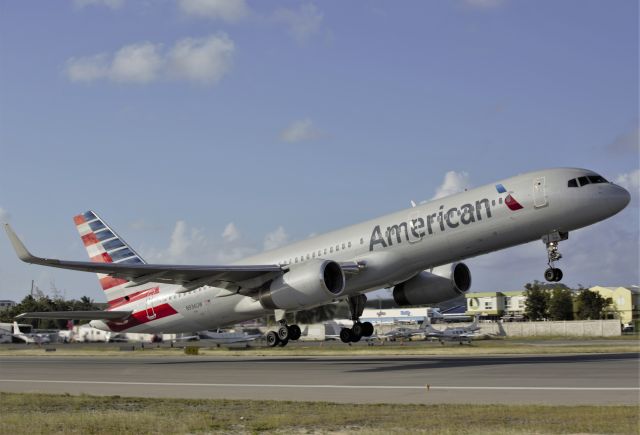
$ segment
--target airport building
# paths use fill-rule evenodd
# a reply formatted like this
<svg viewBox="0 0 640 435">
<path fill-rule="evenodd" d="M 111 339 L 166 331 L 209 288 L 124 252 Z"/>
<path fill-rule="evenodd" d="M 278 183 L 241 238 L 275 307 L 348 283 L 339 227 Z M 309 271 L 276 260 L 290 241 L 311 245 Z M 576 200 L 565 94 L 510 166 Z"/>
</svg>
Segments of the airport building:
<svg viewBox="0 0 640 435">
<path fill-rule="evenodd" d="M 622 323 L 628 325 L 640 320 L 640 287 L 636 285 L 621 287 L 613 287 L 595 286 L 588 289 L 598 293 L 605 298 L 610 298 L 612 302 L 611 309 L 612 317 L 619 318 Z"/>
<path fill-rule="evenodd" d="M 467 304 L 466 315 L 471 316 L 479 315 L 481 318 L 494 320 L 501 319 L 507 321 L 519 321 L 524 319 L 526 297 L 523 291 L 509 291 L 507 292 L 470 292 L 465 295 Z M 612 303 L 607 318 L 618 318 L 622 324 L 628 325 L 640 321 L 640 287 L 635 285 L 620 287 L 613 287 L 595 286 L 588 289 L 598 293 L 603 297 L 611 299 Z"/>
<path fill-rule="evenodd" d="M 524 314 L 526 297 L 523 291 L 509 291 L 507 292 L 489 292 L 467 293 L 466 296 L 467 309 L 465 314 L 469 316 L 479 316 L 483 318 L 496 320 L 500 318 L 512 321 L 524 319 Z"/>
</svg>

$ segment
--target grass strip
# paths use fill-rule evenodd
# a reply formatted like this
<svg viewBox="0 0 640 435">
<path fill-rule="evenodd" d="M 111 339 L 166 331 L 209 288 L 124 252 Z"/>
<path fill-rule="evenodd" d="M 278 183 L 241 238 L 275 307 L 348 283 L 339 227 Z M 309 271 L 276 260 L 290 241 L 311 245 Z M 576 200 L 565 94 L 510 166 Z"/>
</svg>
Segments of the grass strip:
<svg viewBox="0 0 640 435">
<path fill-rule="evenodd" d="M 11 393 L 0 393 L 0 434 L 66 433 L 91 434 L 135 433 L 139 434 L 158 433 L 372 433 L 508 434 L 617 433 L 624 434 L 638 433 L 638 408 L 634 406 L 553 406 L 531 405 L 448 405 L 342 404 L 323 402 L 303 402 L 138 398 Z"/>
<path fill-rule="evenodd" d="M 402 345 L 397 343 L 372 346 L 350 346 L 339 343 L 332 343 L 320 345 L 309 345 L 301 343 L 283 348 L 252 347 L 248 348 L 227 347 L 201 347 L 198 354 L 202 356 L 339 356 L 343 355 L 356 356 L 379 355 L 419 356 L 424 355 L 442 356 L 507 355 L 608 353 L 640 353 L 640 342 L 634 343 L 588 343 L 580 342 L 576 344 L 532 344 L 493 340 L 474 342 L 470 345 L 449 344 L 442 346 L 436 343 Z M 185 356 L 183 349 L 163 347 L 157 348 L 152 345 L 146 345 L 144 349 L 138 347 L 133 352 L 123 352 L 111 347 L 98 346 L 77 348 L 62 345 L 57 347 L 55 352 L 45 352 L 45 349 L 36 347 L 15 349 L 9 348 L 0 348 L 0 356 L 107 356 L 130 357 L 159 356 Z"/>
</svg>

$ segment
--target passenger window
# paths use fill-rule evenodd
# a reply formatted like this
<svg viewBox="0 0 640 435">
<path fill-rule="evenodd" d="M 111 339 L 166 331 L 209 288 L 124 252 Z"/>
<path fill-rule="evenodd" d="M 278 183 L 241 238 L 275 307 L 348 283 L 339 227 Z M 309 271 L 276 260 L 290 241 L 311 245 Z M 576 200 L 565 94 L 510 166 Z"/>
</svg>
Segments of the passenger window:
<svg viewBox="0 0 640 435">
<path fill-rule="evenodd" d="M 330 247 L 330 253 L 333 253 L 333 247 Z"/>
<path fill-rule="evenodd" d="M 310 255 L 308 254 L 306 254 L 306 259 L 309 260 L 310 259 Z"/>
<path fill-rule="evenodd" d="M 321 250 L 319 250 L 318 253 L 318 257 L 322 256 L 321 255 Z"/>
<path fill-rule="evenodd" d="M 341 243 L 343 244 L 341 246 L 344 251 L 345 248 L 345 243 Z"/>
<path fill-rule="evenodd" d="M 364 242 L 363 238 L 360 238 L 360 244 L 362 245 Z"/>
<path fill-rule="evenodd" d="M 588 178 L 585 176 L 581 177 L 578 178 L 578 179 L 580 186 L 584 186 L 588 184 L 589 184 Z"/>
<path fill-rule="evenodd" d="M 315 258 L 316 255 L 315 250 L 312 254 L 312 258 Z"/>
<path fill-rule="evenodd" d="M 295 257 L 295 263 L 298 263 L 298 257 Z"/>
<path fill-rule="evenodd" d="M 572 179 L 568 181 L 568 187 L 578 187 L 577 179 Z"/>
<path fill-rule="evenodd" d="M 324 253 L 326 256 L 327 252 L 327 248 L 324 248 Z"/>
<path fill-rule="evenodd" d="M 351 248 L 352 244 L 349 240 L 348 244 L 348 248 Z"/>
<path fill-rule="evenodd" d="M 499 204 L 502 204 L 503 203 L 503 199 L 501 196 L 499 199 Z"/>
</svg>

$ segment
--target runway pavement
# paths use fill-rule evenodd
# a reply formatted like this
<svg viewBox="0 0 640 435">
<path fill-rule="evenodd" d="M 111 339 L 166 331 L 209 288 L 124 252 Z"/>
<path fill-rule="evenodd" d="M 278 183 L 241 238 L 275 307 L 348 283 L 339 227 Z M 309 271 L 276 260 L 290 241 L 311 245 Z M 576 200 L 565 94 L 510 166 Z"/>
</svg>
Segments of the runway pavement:
<svg viewBox="0 0 640 435">
<path fill-rule="evenodd" d="M 622 354 L 444 357 L 209 357 L 4 357 L 0 358 L 0 391 L 160 397 L 248 399 L 268 399 L 306 401 L 318 400 L 351 403 L 450 403 L 629 404 L 638 405 L 640 401 L 640 358 L 637 353 Z"/>
</svg>

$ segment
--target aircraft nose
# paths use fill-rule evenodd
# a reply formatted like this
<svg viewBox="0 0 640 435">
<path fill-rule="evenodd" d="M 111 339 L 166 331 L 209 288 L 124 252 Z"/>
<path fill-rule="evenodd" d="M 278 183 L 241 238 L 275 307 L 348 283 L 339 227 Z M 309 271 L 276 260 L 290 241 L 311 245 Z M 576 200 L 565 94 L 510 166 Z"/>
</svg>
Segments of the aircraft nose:
<svg viewBox="0 0 640 435">
<path fill-rule="evenodd" d="M 615 213 L 616 213 L 624 209 L 629 203 L 631 199 L 630 193 L 624 188 L 620 186 L 616 185 L 612 185 L 612 190 L 609 195 L 609 199 L 611 206 L 615 209 Z"/>
</svg>

